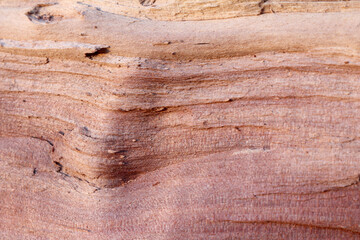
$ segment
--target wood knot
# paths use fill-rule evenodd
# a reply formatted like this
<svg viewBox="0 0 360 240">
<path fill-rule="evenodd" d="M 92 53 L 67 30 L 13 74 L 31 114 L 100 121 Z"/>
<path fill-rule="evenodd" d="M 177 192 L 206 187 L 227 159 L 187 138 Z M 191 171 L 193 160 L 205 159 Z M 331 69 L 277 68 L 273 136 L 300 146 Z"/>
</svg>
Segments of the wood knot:
<svg viewBox="0 0 360 240">
<path fill-rule="evenodd" d="M 33 23 L 46 24 L 53 23 L 59 21 L 64 17 L 59 15 L 54 15 L 50 13 L 46 12 L 43 11 L 43 8 L 46 7 L 56 5 L 54 4 L 37 4 L 33 9 L 26 13 L 26 15 L 30 21 L 35 22 Z"/>
</svg>

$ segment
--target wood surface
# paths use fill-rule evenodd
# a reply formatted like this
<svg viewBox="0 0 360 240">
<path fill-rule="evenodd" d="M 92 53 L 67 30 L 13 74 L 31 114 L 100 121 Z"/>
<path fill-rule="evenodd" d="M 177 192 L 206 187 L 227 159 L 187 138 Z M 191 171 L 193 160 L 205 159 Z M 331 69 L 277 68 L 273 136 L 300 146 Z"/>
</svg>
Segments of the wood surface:
<svg viewBox="0 0 360 240">
<path fill-rule="evenodd" d="M 0 239 L 360 239 L 360 1 L 259 1 L 212 0 L 207 1 L 173 0 L 84 0 L 74 1 L 0 0 Z"/>
</svg>

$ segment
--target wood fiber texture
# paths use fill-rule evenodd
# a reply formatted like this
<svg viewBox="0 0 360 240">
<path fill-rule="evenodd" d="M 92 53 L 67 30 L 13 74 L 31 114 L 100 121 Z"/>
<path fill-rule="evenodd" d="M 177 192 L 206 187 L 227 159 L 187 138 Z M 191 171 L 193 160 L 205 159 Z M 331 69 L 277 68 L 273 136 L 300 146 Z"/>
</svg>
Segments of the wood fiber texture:
<svg viewBox="0 0 360 240">
<path fill-rule="evenodd" d="M 86 0 L 74 1 L 0 0 L 0 239 L 360 239 L 360 1 L 259 1 L 212 0 L 207 1 L 173 0 Z"/>
</svg>

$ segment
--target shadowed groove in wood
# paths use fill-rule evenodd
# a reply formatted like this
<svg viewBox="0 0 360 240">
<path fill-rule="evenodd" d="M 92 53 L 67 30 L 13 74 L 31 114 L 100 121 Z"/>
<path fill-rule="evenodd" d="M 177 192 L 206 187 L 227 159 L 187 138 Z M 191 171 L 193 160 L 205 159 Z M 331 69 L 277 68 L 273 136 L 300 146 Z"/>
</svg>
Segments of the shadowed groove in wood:
<svg viewBox="0 0 360 240">
<path fill-rule="evenodd" d="M 224 109 L 243 109 L 243 103 L 261 105 L 266 109 L 272 105 L 281 103 L 284 107 L 292 104 L 311 103 L 315 101 L 323 104 L 338 103 L 355 105 L 359 104 L 358 97 L 345 97 L 332 94 L 328 85 L 323 91 L 330 95 L 312 95 L 305 83 L 301 95 L 278 95 L 270 90 L 258 88 L 260 92 L 251 91 L 241 96 L 229 95 L 228 88 L 238 85 L 240 89 L 248 86 L 241 83 L 247 78 L 260 78 L 270 76 L 283 78 L 283 85 L 278 85 L 280 94 L 284 92 L 281 88 L 286 89 L 292 78 L 287 75 L 301 72 L 308 75 L 312 78 L 336 74 L 340 77 L 349 72 L 357 72 L 356 68 L 351 67 L 342 69 L 342 65 L 332 65 L 330 69 L 322 64 L 315 67 L 292 66 L 290 62 L 282 67 L 261 67 L 250 71 L 246 69 L 234 71 L 230 66 L 210 77 L 203 74 L 195 75 L 198 80 L 186 76 L 186 71 L 183 77 L 168 77 L 163 73 L 153 80 L 148 70 L 130 69 L 134 74 L 127 79 L 115 79 L 103 76 L 93 83 L 101 84 L 105 81 L 114 84 L 118 82 L 124 87 L 131 88 L 136 85 L 140 89 L 133 95 L 129 93 L 118 99 L 111 106 L 114 110 L 102 107 L 103 103 L 93 101 L 92 95 L 80 97 L 76 90 L 73 94 L 78 100 L 69 95 L 69 88 L 63 94 L 46 92 L 27 92 L 34 91 L 26 86 L 27 79 L 23 84 L 18 79 L 17 90 L 2 91 L 3 96 L 13 96 L 15 100 L 8 100 L 7 112 L 13 107 L 11 116 L 15 119 L 20 116 L 17 112 L 21 105 L 30 105 L 34 101 L 53 102 L 51 106 L 61 103 L 70 103 L 60 105 L 65 115 L 59 117 L 57 112 L 49 112 L 44 109 L 48 116 L 42 119 L 54 132 L 46 133 L 45 129 L 34 136 L 53 142 L 55 146 L 53 161 L 62 164 L 63 172 L 90 182 L 95 185 L 113 187 L 136 178 L 138 175 L 177 163 L 185 156 L 201 156 L 221 151 L 229 151 L 237 148 L 270 150 L 284 145 L 286 141 L 272 140 L 273 136 L 283 137 L 293 130 L 293 126 L 284 127 L 265 125 L 254 122 L 254 125 L 234 121 L 224 124 L 212 125 L 206 117 L 195 124 L 186 124 L 180 121 L 176 124 L 168 125 L 162 120 L 172 116 L 190 117 L 196 111 L 209 111 L 204 108 L 215 109 L 220 105 Z M 228 92 L 225 100 L 195 100 L 185 98 L 180 105 L 175 103 L 180 100 L 171 97 L 198 91 L 199 88 L 211 97 L 216 92 Z M 52 121 L 68 123 L 72 127 L 68 130 L 51 128 Z M 37 110 L 38 113 L 28 113 L 29 127 L 42 113 Z M 217 135 L 217 132 L 227 135 L 228 143 L 223 142 L 221 135 L 205 140 L 201 136 Z M 26 71 L 31 75 L 42 76 L 43 72 L 35 66 L 34 70 Z M 190 151 L 186 152 L 174 139 L 180 139 Z M 126 101 L 133 106 L 126 110 L 119 109 Z M 72 72 L 67 71 L 57 72 L 58 77 Z M 166 83 L 166 95 L 161 92 L 163 83 Z M 113 89 L 109 88 L 97 94 L 105 94 Z M 21 101 L 17 104 L 16 98 L 28 99 L 25 102 Z M 142 135 L 130 129 L 142 129 Z M 256 140 L 256 137 L 265 134 L 265 138 Z M 135 106 L 149 106 L 146 110 Z M 78 109 L 65 118 L 63 118 L 74 109 Z M 24 71 L 15 74 L 24 76 Z M 180 64 L 177 71 L 183 71 Z M 160 98 L 157 97 L 157 92 L 161 93 Z M 88 74 L 79 76 L 92 77 Z M 179 87 L 185 84 L 190 87 Z M 133 102 L 130 97 L 138 100 Z M 296 86 L 301 89 L 301 83 Z M 5 114 L 10 118 L 9 112 Z M 85 97 L 92 101 L 84 100 Z M 92 119 L 97 119 L 94 124 Z M 193 138 L 192 142 L 186 141 Z M 89 116 L 90 108 L 92 112 Z"/>
</svg>

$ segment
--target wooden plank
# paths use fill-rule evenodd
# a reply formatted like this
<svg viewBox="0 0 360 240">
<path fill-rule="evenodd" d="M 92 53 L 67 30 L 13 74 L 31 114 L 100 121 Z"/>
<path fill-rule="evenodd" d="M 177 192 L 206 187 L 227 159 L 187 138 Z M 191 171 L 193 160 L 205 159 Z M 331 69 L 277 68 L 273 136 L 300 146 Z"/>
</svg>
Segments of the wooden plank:
<svg viewBox="0 0 360 240">
<path fill-rule="evenodd" d="M 360 164 L 359 149 L 360 69 L 360 17 L 356 1 L 317 1 L 261 2 L 220 0 L 212 1 L 80 1 L 5 1 L 0 3 L 0 238 L 5 239 L 360 239 Z M 257 7 L 231 8 L 231 4 L 249 5 Z"/>
</svg>

